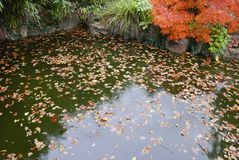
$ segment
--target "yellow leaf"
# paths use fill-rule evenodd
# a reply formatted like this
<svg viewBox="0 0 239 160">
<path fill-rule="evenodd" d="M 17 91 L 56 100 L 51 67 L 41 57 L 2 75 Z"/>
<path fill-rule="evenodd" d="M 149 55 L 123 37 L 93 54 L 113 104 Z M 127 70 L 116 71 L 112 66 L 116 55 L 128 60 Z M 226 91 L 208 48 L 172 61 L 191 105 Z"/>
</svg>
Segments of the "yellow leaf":
<svg viewBox="0 0 239 160">
<path fill-rule="evenodd" d="M 132 157 L 132 159 L 130 160 L 136 160 L 137 158 L 136 157 Z"/>
</svg>

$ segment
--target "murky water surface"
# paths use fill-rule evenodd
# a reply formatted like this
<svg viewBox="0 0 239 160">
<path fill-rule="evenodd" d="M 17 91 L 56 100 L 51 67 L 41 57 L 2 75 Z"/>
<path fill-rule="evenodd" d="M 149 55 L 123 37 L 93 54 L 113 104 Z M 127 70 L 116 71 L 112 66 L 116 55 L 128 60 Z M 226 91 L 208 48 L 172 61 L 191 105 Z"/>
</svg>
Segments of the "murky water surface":
<svg viewBox="0 0 239 160">
<path fill-rule="evenodd" d="M 76 159 L 83 156 L 86 159 L 132 159 L 135 157 L 139 159 L 157 159 L 160 157 L 163 159 L 176 159 L 176 157 L 180 159 L 209 159 L 200 146 L 212 148 L 209 141 L 210 137 L 205 137 L 211 134 L 212 130 L 203 124 L 204 120 L 208 122 L 208 117 L 204 117 L 205 113 L 209 109 L 200 105 L 196 102 L 189 102 L 178 99 L 163 91 L 154 93 L 153 95 L 149 95 L 146 91 L 138 86 L 128 86 L 119 96 L 119 98 L 101 103 L 96 111 L 85 114 L 75 114 L 72 116 L 65 116 L 63 121 L 68 130 L 60 137 L 50 137 L 51 143 L 51 151 L 41 159 L 52 159 L 56 158 L 65 159 Z M 205 103 L 209 102 L 209 97 L 202 97 Z"/>
<path fill-rule="evenodd" d="M 53 160 L 57 159 L 68 160 L 84 159 L 101 160 L 139 160 L 181 159 L 186 160 L 235 159 L 239 157 L 239 74 L 239 61 L 227 61 L 216 64 L 209 59 L 194 57 L 188 53 L 179 56 L 159 49 L 147 46 L 134 42 L 126 42 L 112 38 L 91 36 L 85 31 L 81 29 L 76 29 L 68 32 L 62 32 L 37 38 L 27 39 L 19 42 L 0 44 L 0 50 L 3 55 L 0 60 L 0 130 L 0 159 L 46 159 Z"/>
</svg>

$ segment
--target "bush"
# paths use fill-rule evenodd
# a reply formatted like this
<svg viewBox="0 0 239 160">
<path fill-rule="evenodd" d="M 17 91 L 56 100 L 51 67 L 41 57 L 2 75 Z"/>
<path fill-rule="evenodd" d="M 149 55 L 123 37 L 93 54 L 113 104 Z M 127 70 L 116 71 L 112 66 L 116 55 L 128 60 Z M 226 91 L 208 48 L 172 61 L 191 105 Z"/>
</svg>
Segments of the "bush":
<svg viewBox="0 0 239 160">
<path fill-rule="evenodd" d="M 137 10 L 137 11 L 141 13 L 142 17 L 140 24 L 141 27 L 142 25 L 143 29 L 147 29 L 150 24 L 152 23 L 152 19 L 151 12 L 152 7 L 148 0 L 137 0 L 137 6 L 136 4 Z"/>
<path fill-rule="evenodd" d="M 213 54 L 217 61 L 220 56 L 224 56 L 223 55 L 230 41 L 230 37 L 227 32 L 227 29 L 225 27 L 218 25 L 211 28 L 211 39 L 209 45 L 210 45 L 209 50 Z"/>
<path fill-rule="evenodd" d="M 33 0 L 20 0 L 16 1 L 10 0 L 2 0 L 0 3 L 0 19 L 4 22 L 6 26 L 10 28 L 14 28 L 21 24 L 22 23 L 26 23 L 37 22 L 39 25 L 41 22 L 41 13 L 44 12 L 49 12 L 51 17 L 56 20 L 58 20 L 69 14 L 74 11 L 75 6 L 73 2 L 66 0 Z"/>
<path fill-rule="evenodd" d="M 100 20 L 102 24 L 106 26 L 113 34 L 118 33 L 122 34 L 126 36 L 130 33 L 133 34 L 130 36 L 137 36 L 140 30 L 140 25 L 144 22 L 149 22 L 151 17 L 150 14 L 151 7 L 147 6 L 148 5 L 147 3 L 143 4 L 139 3 L 141 1 L 131 0 L 119 0 L 117 1 L 110 1 L 105 4 L 105 8 L 101 10 L 100 15 Z M 147 0 L 145 1 L 148 2 Z"/>
<path fill-rule="evenodd" d="M 210 43 L 210 51 L 216 54 L 222 54 L 225 47 L 228 41 L 228 37 L 227 32 L 231 33 L 239 30 L 239 0 L 227 0 L 223 1 L 217 0 L 161 0 L 151 0 L 152 6 L 153 23 L 161 28 L 162 33 L 168 36 L 170 40 L 178 40 L 186 38 L 194 38 L 196 41 Z M 219 30 L 223 33 L 220 33 L 216 30 Z"/>
<path fill-rule="evenodd" d="M 89 14 L 93 14 L 93 15 L 97 16 L 100 11 L 106 2 L 108 2 L 111 0 L 82 0 L 78 1 L 78 7 L 80 11 L 81 15 L 80 16 L 81 19 L 85 21 L 86 20 L 87 20 Z"/>
<path fill-rule="evenodd" d="M 210 42 L 211 32 L 211 28 L 216 25 L 220 25 L 228 29 L 229 32 L 233 32 L 239 29 L 239 6 L 239 0 L 228 0 L 224 1 L 214 0 L 170 0 L 167 1 L 163 0 L 151 0 L 153 7 L 153 24 L 160 26 L 164 34 L 168 35 L 171 40 L 177 40 L 189 37 L 195 38 L 198 41 L 206 42 Z"/>
<path fill-rule="evenodd" d="M 2 12 L 3 6 L 2 2 L 0 0 L 0 14 Z"/>
<path fill-rule="evenodd" d="M 73 12 L 75 9 L 75 4 L 72 2 L 65 0 L 53 0 L 51 4 L 50 3 L 51 8 L 50 12 L 52 16 L 54 19 L 59 20 Z"/>
</svg>

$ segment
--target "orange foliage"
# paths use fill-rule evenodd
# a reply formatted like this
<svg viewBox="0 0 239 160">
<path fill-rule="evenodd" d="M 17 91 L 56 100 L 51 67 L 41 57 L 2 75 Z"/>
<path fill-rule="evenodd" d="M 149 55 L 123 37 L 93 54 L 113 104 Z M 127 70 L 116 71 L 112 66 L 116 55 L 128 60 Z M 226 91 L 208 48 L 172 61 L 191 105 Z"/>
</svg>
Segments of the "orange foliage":
<svg viewBox="0 0 239 160">
<path fill-rule="evenodd" d="M 195 38 L 197 41 L 210 42 L 210 27 L 214 25 L 222 25 L 227 28 L 229 32 L 234 32 L 239 30 L 239 0 L 151 0 L 153 7 L 152 13 L 153 17 L 153 23 L 161 27 L 162 33 L 168 35 L 170 40 L 177 40 L 189 37 Z"/>
</svg>

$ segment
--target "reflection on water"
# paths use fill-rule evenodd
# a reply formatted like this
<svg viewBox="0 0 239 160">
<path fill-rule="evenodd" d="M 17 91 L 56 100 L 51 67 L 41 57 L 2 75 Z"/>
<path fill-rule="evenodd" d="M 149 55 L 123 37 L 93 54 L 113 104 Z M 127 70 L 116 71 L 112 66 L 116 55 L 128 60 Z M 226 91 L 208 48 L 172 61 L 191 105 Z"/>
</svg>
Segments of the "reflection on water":
<svg viewBox="0 0 239 160">
<path fill-rule="evenodd" d="M 101 103 L 96 111 L 83 114 L 80 113 L 72 115 L 64 114 L 63 123 L 67 129 L 66 133 L 61 136 L 55 137 L 49 137 L 50 141 L 50 150 L 46 155 L 42 155 L 41 159 L 58 159 L 66 160 L 89 159 L 94 160 L 101 159 L 105 160 L 112 159 L 117 159 L 121 160 L 128 159 L 140 159 L 144 160 L 155 159 L 170 160 L 181 159 L 186 160 L 192 159 L 205 160 L 209 159 L 205 151 L 211 150 L 211 141 L 210 143 L 211 129 L 207 126 L 208 120 L 207 114 L 209 109 L 207 106 L 212 98 L 209 95 L 200 97 L 200 103 L 197 101 L 187 101 L 176 98 L 172 95 L 162 91 L 149 95 L 148 92 L 136 85 L 131 85 L 126 88 L 117 98 Z"/>
</svg>

